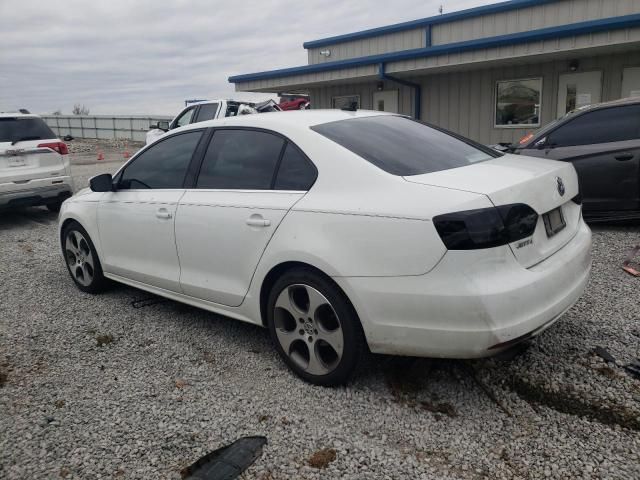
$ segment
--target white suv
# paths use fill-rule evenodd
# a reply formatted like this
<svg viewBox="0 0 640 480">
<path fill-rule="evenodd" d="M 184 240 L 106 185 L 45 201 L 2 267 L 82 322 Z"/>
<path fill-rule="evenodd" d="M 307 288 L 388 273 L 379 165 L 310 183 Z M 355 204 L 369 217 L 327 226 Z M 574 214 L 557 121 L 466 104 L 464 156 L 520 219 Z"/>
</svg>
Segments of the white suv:
<svg viewBox="0 0 640 480">
<path fill-rule="evenodd" d="M 27 206 L 46 205 L 50 211 L 58 212 L 62 202 L 73 194 L 74 187 L 71 176 L 67 145 L 59 139 L 40 117 L 36 115 L 20 113 L 0 113 L 0 209 Z"/>
</svg>

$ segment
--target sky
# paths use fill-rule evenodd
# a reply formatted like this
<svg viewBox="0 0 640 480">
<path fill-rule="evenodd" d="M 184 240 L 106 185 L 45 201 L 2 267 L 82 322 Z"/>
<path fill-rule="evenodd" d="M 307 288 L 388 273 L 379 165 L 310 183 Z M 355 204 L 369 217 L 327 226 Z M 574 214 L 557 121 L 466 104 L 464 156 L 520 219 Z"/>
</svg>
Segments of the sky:
<svg viewBox="0 0 640 480">
<path fill-rule="evenodd" d="M 306 52 L 302 47 L 302 42 L 439 14 L 438 9 L 441 4 L 445 13 L 494 2 L 477 0 L 224 0 L 65 0 L 0 0 L 0 112 L 26 108 L 34 113 L 71 112 L 74 104 L 83 104 L 94 114 L 153 114 L 172 115 L 178 112 L 186 99 L 238 98 L 245 100 L 270 98 L 264 94 L 236 93 L 227 78 L 233 75 L 308 64 Z"/>
</svg>

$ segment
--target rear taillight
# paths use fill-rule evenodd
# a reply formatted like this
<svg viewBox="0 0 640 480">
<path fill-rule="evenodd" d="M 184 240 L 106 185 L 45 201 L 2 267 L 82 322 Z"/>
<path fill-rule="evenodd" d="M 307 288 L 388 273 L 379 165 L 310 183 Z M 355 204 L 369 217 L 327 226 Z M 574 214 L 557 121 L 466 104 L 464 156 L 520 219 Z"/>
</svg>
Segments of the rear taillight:
<svg viewBox="0 0 640 480">
<path fill-rule="evenodd" d="M 534 233 L 539 215 L 530 207 L 524 204 L 511 204 L 495 207 L 463 211 L 436 216 L 433 220 L 434 225 L 446 247 L 450 250 L 464 250 L 490 248 L 511 243 L 530 236 Z"/>
<path fill-rule="evenodd" d="M 38 145 L 38 148 L 49 148 L 53 150 L 62 155 L 67 155 L 69 152 L 67 145 L 63 142 L 50 142 L 48 143 L 43 143 Z"/>
</svg>

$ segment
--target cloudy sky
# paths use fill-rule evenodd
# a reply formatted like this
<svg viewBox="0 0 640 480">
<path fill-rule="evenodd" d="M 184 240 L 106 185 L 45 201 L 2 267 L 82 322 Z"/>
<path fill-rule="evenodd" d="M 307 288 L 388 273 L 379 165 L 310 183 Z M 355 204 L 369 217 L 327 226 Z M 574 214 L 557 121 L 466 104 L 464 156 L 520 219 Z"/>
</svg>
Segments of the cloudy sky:
<svg viewBox="0 0 640 480">
<path fill-rule="evenodd" d="M 226 79 L 231 75 L 307 64 L 306 51 L 301 47 L 304 41 L 435 15 L 442 3 L 445 13 L 489 3 L 496 0 L 224 0 L 0 0 L 0 112 L 24 107 L 36 113 L 50 113 L 56 110 L 69 113 L 75 103 L 85 104 L 93 114 L 175 114 L 187 98 L 211 99 L 236 95 Z"/>
</svg>

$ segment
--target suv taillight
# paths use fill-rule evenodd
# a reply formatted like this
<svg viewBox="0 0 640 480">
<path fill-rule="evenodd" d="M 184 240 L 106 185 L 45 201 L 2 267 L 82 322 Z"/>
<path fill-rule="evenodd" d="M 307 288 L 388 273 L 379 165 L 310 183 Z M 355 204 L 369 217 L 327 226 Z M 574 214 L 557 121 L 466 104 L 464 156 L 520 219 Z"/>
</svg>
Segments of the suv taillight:
<svg viewBox="0 0 640 480">
<path fill-rule="evenodd" d="M 490 248 L 511 243 L 530 236 L 534 233 L 539 215 L 530 207 L 524 204 L 511 204 L 507 205 L 458 212 L 436 216 L 433 220 L 434 225 L 447 249 L 452 250 L 464 250 Z"/>
<path fill-rule="evenodd" d="M 62 155 L 67 155 L 69 152 L 67 145 L 63 142 L 51 142 L 49 143 L 43 143 L 38 145 L 38 148 L 49 148 L 53 150 Z"/>
</svg>

